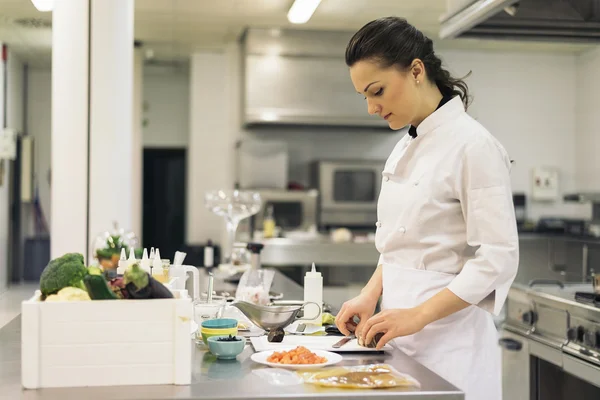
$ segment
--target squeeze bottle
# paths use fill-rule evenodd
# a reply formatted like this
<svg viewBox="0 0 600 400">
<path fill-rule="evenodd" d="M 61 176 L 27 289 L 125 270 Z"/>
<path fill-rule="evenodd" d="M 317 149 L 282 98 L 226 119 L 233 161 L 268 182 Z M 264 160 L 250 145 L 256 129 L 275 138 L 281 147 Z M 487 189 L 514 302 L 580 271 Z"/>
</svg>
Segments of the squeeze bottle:
<svg viewBox="0 0 600 400">
<path fill-rule="evenodd" d="M 304 318 L 310 318 L 302 321 L 307 324 L 318 325 L 322 325 L 323 288 L 323 281 L 322 274 L 316 271 L 314 262 L 311 271 L 307 272 L 304 278 L 304 302 L 313 302 L 318 304 L 318 308 L 315 304 L 305 304 L 304 311 Z"/>
</svg>

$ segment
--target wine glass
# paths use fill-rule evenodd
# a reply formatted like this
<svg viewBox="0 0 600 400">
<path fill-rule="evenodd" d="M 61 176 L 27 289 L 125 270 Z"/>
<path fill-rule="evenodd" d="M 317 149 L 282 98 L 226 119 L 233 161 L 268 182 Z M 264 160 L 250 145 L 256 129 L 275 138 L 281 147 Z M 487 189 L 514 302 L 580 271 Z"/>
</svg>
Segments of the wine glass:
<svg viewBox="0 0 600 400">
<path fill-rule="evenodd" d="M 228 190 L 214 190 L 205 193 L 205 206 L 214 213 L 225 219 L 228 233 L 229 243 L 227 253 L 224 258 L 226 263 L 232 263 L 232 252 L 234 245 L 237 228 L 240 221 L 255 214 L 260 210 L 262 202 L 259 193 L 250 191 Z"/>
</svg>

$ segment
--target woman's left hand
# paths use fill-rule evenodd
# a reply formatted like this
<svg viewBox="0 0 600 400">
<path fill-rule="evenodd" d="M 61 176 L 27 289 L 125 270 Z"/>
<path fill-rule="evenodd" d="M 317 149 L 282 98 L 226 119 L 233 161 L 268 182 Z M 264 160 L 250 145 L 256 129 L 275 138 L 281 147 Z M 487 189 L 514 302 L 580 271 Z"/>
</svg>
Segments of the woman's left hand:
<svg viewBox="0 0 600 400">
<path fill-rule="evenodd" d="M 389 309 L 381 312 L 368 319 L 360 333 L 363 343 L 370 343 L 374 336 L 380 332 L 384 334 L 377 344 L 377 349 L 379 350 L 392 339 L 398 337 L 412 335 L 422 330 L 426 324 L 421 312 L 418 308 L 411 308 L 407 309 Z"/>
</svg>

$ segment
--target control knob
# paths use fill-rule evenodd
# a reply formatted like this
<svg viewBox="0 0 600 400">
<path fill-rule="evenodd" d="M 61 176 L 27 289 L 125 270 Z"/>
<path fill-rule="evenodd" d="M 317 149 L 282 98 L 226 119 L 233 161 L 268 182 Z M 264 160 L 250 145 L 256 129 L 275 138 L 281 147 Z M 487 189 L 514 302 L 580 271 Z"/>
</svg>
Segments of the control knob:
<svg viewBox="0 0 600 400">
<path fill-rule="evenodd" d="M 522 321 L 527 324 L 532 325 L 533 325 L 536 323 L 537 319 L 537 315 L 534 311 L 530 310 L 522 314 Z"/>
<path fill-rule="evenodd" d="M 579 326 L 577 329 L 577 341 L 581 343 L 585 342 L 584 341 L 585 333 L 585 329 L 583 326 Z"/>
<path fill-rule="evenodd" d="M 575 328 L 569 328 L 567 332 L 567 337 L 569 341 L 575 341 L 577 338 L 577 329 Z"/>
</svg>

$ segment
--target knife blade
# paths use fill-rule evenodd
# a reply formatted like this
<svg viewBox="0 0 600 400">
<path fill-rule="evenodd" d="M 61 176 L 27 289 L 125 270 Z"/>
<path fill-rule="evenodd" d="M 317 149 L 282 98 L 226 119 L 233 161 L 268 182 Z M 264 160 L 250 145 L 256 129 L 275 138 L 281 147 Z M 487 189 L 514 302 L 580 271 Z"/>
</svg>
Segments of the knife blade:
<svg viewBox="0 0 600 400">
<path fill-rule="evenodd" d="M 354 335 L 353 335 L 342 338 L 340 341 L 339 341 L 335 343 L 332 347 L 332 348 L 336 348 L 336 349 L 341 347 L 352 340 L 356 338 Z"/>
</svg>

